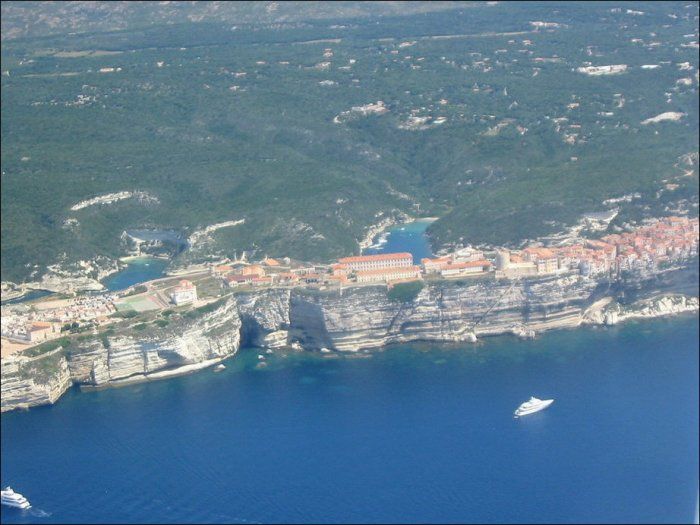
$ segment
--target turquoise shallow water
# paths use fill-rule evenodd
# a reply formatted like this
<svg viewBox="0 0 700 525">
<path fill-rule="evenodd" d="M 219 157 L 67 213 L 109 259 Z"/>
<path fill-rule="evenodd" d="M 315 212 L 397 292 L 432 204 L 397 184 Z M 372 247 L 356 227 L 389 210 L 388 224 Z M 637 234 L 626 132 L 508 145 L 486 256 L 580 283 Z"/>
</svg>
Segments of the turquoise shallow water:
<svg viewBox="0 0 700 525">
<path fill-rule="evenodd" d="M 102 281 L 106 288 L 111 291 L 117 291 L 125 289 L 133 285 L 162 277 L 169 263 L 167 259 L 161 259 L 153 257 L 140 257 L 131 260 L 123 270 L 109 276 Z M 1 304 L 12 304 L 24 302 L 50 295 L 52 292 L 44 290 L 34 290 L 22 297 L 5 301 Z"/>
<path fill-rule="evenodd" d="M 117 291 L 125 289 L 133 285 L 162 277 L 170 260 L 151 257 L 140 257 L 131 260 L 126 268 L 116 273 L 109 276 L 103 280 L 104 286 L 111 291 Z"/>
<path fill-rule="evenodd" d="M 316 356 L 269 357 L 270 367 L 256 371 L 257 351 L 248 349 L 229 361 L 224 372 L 209 371 L 164 381 L 96 392 L 70 391 L 57 405 L 2 415 L 2 481 L 28 496 L 37 509 L 27 512 L 2 508 L 3 523 L 42 522 L 392 522 L 691 522 L 695 511 L 698 476 L 698 318 L 687 316 L 617 326 L 553 332 L 529 342 L 503 336 L 470 346 L 399 345 L 365 359 L 326 359 Z M 531 395 L 557 400 L 545 411 L 516 421 L 511 412 Z"/>
<path fill-rule="evenodd" d="M 420 220 L 410 223 L 398 225 L 388 229 L 386 232 L 386 242 L 376 248 L 369 248 L 364 250 L 362 254 L 370 254 L 408 252 L 412 254 L 415 264 L 420 264 L 420 259 L 432 256 L 431 247 L 425 232 L 432 221 Z M 375 237 L 374 242 L 378 241 Z"/>
</svg>

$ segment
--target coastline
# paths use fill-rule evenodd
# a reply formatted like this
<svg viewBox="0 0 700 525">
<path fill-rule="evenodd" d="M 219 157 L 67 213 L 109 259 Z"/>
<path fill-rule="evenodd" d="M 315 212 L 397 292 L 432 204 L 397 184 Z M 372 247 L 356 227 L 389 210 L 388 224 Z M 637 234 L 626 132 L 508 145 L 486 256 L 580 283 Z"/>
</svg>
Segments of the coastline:
<svg viewBox="0 0 700 525">
<path fill-rule="evenodd" d="M 127 263 L 132 263 L 139 260 L 147 259 L 151 259 L 170 260 L 170 257 L 161 255 L 132 255 L 128 256 L 125 256 L 118 259 L 120 262 Z"/>
<path fill-rule="evenodd" d="M 392 218 L 388 218 L 374 225 L 370 226 L 370 227 L 362 240 L 358 241 L 358 244 L 360 248 L 360 253 L 367 248 L 373 244 L 374 239 L 384 231 L 390 227 L 399 223 Z"/>
<path fill-rule="evenodd" d="M 354 486 L 366 488 L 363 496 L 380 510 L 385 502 L 375 500 L 374 484 L 367 486 L 364 465 L 357 470 L 357 439 L 375 444 L 376 477 L 394 485 L 396 478 L 385 470 L 388 450 L 413 473 L 417 467 L 411 449 L 432 460 L 434 452 L 444 452 L 434 472 L 445 472 L 441 493 L 432 495 L 433 480 L 424 476 L 426 495 L 417 494 L 415 521 L 426 517 L 420 510 L 436 496 L 450 504 L 456 477 L 473 484 L 464 501 L 454 503 L 456 522 L 477 489 L 488 495 L 493 487 L 482 479 L 500 479 L 493 462 L 508 463 L 515 442 L 526 453 L 537 449 L 542 466 L 561 474 L 548 447 L 536 446 L 543 434 L 556 434 L 557 456 L 566 462 L 581 431 L 586 431 L 586 446 L 577 450 L 581 467 L 595 477 L 597 465 L 591 465 L 590 451 L 600 449 L 601 417 L 605 418 L 604 438 L 615 438 L 621 449 L 607 452 L 612 461 L 620 452 L 627 462 L 627 472 L 638 473 L 639 459 L 623 452 L 643 434 L 649 446 L 659 445 L 656 430 L 669 437 L 664 443 L 689 442 L 697 415 L 697 397 L 688 395 L 687 383 L 697 372 L 697 323 L 691 315 L 609 328 L 587 326 L 578 331 L 553 331 L 538 340 L 520 342 L 510 336 L 482 340 L 481 346 L 417 344 L 392 346 L 366 357 L 342 356 L 327 360 L 322 355 L 302 353 L 267 357 L 268 367 L 256 369 L 258 351 L 244 349 L 220 374 L 211 369 L 165 381 L 91 392 L 72 387 L 56 406 L 2 415 L 6 445 L 4 473 L 9 484 L 27 495 L 38 508 L 53 512 L 56 521 L 73 521 L 84 511 L 51 490 L 56 486 L 42 474 L 48 468 L 79 493 L 81 485 L 98 501 L 106 488 L 117 493 L 109 510 L 94 509 L 94 514 L 139 520 L 163 507 L 156 501 L 146 511 L 137 505 L 131 515 L 117 514 L 124 505 L 118 488 L 145 473 L 156 499 L 164 474 L 184 482 L 171 490 L 175 498 L 187 486 L 215 475 L 222 515 L 260 522 L 297 516 L 295 498 L 279 513 L 262 516 L 251 510 L 232 509 L 249 501 L 251 483 L 247 475 L 238 481 L 240 499 L 233 503 L 229 494 L 237 473 L 244 470 L 256 478 L 256 491 L 284 492 L 288 480 L 282 477 L 272 491 L 270 473 L 279 472 L 279 462 L 287 460 L 292 472 L 303 465 L 322 495 L 336 475 L 351 476 L 343 487 L 333 480 L 334 496 L 347 503 L 342 518 L 352 521 L 354 500 L 343 499 Z M 473 454 L 481 454 L 484 443 L 498 447 L 482 464 L 479 478 L 468 464 L 455 477 L 454 462 L 471 442 Z M 556 399 L 552 409 L 519 421 L 512 419 L 513 410 L 531 395 Z M 661 425 L 645 411 L 646 397 L 661 389 L 653 413 L 669 416 L 664 407 L 693 418 L 674 419 L 684 427 Z M 92 457 L 99 468 L 84 469 L 83 476 L 75 476 L 76 464 L 55 453 L 59 447 L 73 457 Z M 161 516 L 166 523 L 194 508 L 184 503 Z M 682 447 L 675 456 L 690 477 L 695 473 Z M 532 468 L 533 459 L 518 453 L 520 473 Z M 621 418 L 639 426 L 617 436 Z M 306 450 L 311 444 L 313 460 L 287 451 Z M 308 500 L 308 516 L 315 516 L 317 500 Z M 308 479 L 296 485 L 299 496 L 308 490 Z M 678 479 L 677 469 L 663 469 L 671 480 Z M 332 511 L 337 504 L 329 493 L 326 507 Z M 341 465 L 335 459 L 342 450 L 348 451 Z M 318 465 L 327 465 L 324 476 L 316 476 Z M 564 487 L 560 509 L 566 509 L 567 493 Z M 20 513 L 6 509 L 4 516 L 21 517 Z M 648 481 L 631 476 L 651 492 Z M 410 475 L 404 478 L 406 487 L 415 485 Z M 668 370 L 684 382 L 669 380 Z M 209 521 L 218 521 L 207 505 Z M 232 458 L 221 471 L 221 458 Z M 624 410 L 635 406 L 634 418 Z M 594 500 L 607 488 L 590 494 Z M 663 384 L 674 392 L 667 398 Z M 659 466 L 645 462 L 651 472 Z M 194 471 L 182 468 L 191 461 Z M 388 440 L 386 430 L 397 432 Z M 171 453 L 186 446 L 181 455 Z M 533 480 L 521 479 L 523 487 Z"/>
<path fill-rule="evenodd" d="M 474 330 L 478 337 L 473 340 L 466 338 L 463 329 L 456 328 L 449 334 L 414 333 L 402 334 L 386 339 L 378 339 L 371 344 L 356 348 L 348 348 L 352 341 L 336 341 L 335 351 L 322 357 L 350 358 L 369 357 L 374 353 L 398 344 L 425 343 L 429 344 L 468 347 L 478 344 L 483 340 L 501 336 L 514 336 L 520 339 L 532 339 L 536 334 L 565 329 L 569 330 L 591 326 L 612 326 L 632 320 L 638 321 L 696 313 L 700 310 L 698 297 L 691 297 L 670 293 L 660 293 L 626 306 L 623 311 L 619 311 L 619 304 L 611 296 L 600 299 L 587 308 L 563 311 L 540 321 L 523 325 L 510 325 L 502 324 L 500 329 Z M 106 369 L 107 380 L 99 384 L 92 383 L 91 376 L 79 371 L 83 365 L 81 360 L 77 363 L 67 361 L 65 356 L 59 350 L 29 359 L 18 356 L 3 359 L 3 371 L 8 373 L 13 369 L 26 371 L 29 362 L 34 363 L 33 369 L 41 369 L 47 361 L 55 362 L 57 372 L 52 376 L 42 380 L 31 375 L 23 387 L 21 379 L 4 375 L 2 384 L 4 395 L 9 387 L 20 394 L 14 394 L 15 400 L 3 399 L 2 412 L 55 403 L 73 384 L 86 391 L 115 387 L 121 387 L 185 375 L 209 368 L 237 354 L 240 349 L 258 346 L 253 344 L 240 345 L 240 338 L 245 328 L 239 324 L 234 334 L 228 336 L 236 340 L 227 352 L 208 357 L 198 362 L 142 373 L 132 373 L 126 377 L 111 379 L 112 372 Z M 616 316 L 609 316 L 610 306 L 618 308 Z M 286 353 L 290 347 L 286 345 L 273 351 Z M 313 352 L 314 346 L 307 347 L 303 351 Z M 225 311 L 230 313 L 230 307 Z"/>
<path fill-rule="evenodd" d="M 398 220 L 390 217 L 370 227 L 364 238 L 358 242 L 361 252 L 368 248 L 372 247 L 376 238 L 381 235 L 385 234 L 391 228 L 395 226 L 410 224 L 416 222 L 427 222 L 429 223 L 437 221 L 440 217 L 428 217 L 414 218 L 407 215 Z"/>
<path fill-rule="evenodd" d="M 611 325 L 637 318 L 651 318 L 698 310 L 697 272 L 692 265 L 684 264 L 626 276 L 622 279 L 591 277 L 572 271 L 558 272 L 526 279 L 427 279 L 415 295 L 400 300 L 388 293 L 385 285 L 370 284 L 339 289 L 304 287 L 274 287 L 225 292 L 213 310 L 192 310 L 153 324 L 150 332 L 140 332 L 147 326 L 127 323 L 121 333 L 112 331 L 68 340 L 69 349 L 56 358 L 60 363 L 37 360 L 39 367 L 19 369 L 14 375 L 3 373 L 3 411 L 26 404 L 42 404 L 40 392 L 47 384 L 55 398 L 73 383 L 87 389 L 126 385 L 176 376 L 207 368 L 236 353 L 241 346 L 260 346 L 280 353 L 296 347 L 339 355 L 359 355 L 391 345 L 417 342 L 473 344 L 483 337 L 509 335 L 532 340 L 539 332 L 575 328 L 585 324 Z M 423 217 L 410 221 L 411 227 L 400 228 L 402 235 L 420 232 L 437 218 Z M 164 259 L 168 257 L 131 256 L 120 259 L 120 263 Z M 58 366 L 71 371 L 66 377 L 49 375 Z M 172 279 L 167 273 L 149 283 Z M 384 219 L 385 224 L 396 224 L 396 216 Z M 210 270 L 204 266 L 201 273 L 209 275 Z M 151 268 L 162 273 L 159 263 Z"/>
<path fill-rule="evenodd" d="M 384 231 L 393 226 L 413 221 L 413 218 L 402 212 L 399 217 L 389 216 L 375 224 L 370 225 L 364 237 L 358 242 L 361 252 L 373 244 L 374 238 L 383 233 Z"/>
<path fill-rule="evenodd" d="M 112 264 L 106 267 L 98 266 L 96 279 L 84 274 L 71 275 L 67 276 L 47 274 L 41 281 L 35 281 L 24 283 L 5 283 L 6 288 L 14 285 L 15 289 L 2 290 L 2 303 L 6 304 L 11 301 L 15 303 L 25 302 L 22 298 L 34 292 L 61 293 L 68 293 L 86 291 L 103 291 L 107 289 L 103 282 L 107 278 L 122 271 L 130 264 L 143 259 L 172 260 L 169 256 L 155 255 L 134 255 L 121 257 L 110 261 Z"/>
<path fill-rule="evenodd" d="M 121 379 L 114 380 L 104 385 L 98 385 L 80 384 L 80 391 L 102 390 L 108 388 L 114 388 L 127 386 L 185 375 L 214 366 L 224 360 L 234 356 L 237 352 L 231 355 L 182 366 L 175 368 L 147 374 L 140 374 Z"/>
</svg>

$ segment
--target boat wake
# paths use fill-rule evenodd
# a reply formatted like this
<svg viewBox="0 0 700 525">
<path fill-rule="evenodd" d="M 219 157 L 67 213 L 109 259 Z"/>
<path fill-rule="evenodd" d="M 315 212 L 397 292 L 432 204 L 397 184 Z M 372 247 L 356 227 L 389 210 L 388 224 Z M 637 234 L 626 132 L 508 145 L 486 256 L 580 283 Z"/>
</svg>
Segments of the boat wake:
<svg viewBox="0 0 700 525">
<path fill-rule="evenodd" d="M 36 508 L 32 508 L 26 510 L 26 514 L 36 517 L 43 518 L 51 516 L 52 513 Z"/>
</svg>

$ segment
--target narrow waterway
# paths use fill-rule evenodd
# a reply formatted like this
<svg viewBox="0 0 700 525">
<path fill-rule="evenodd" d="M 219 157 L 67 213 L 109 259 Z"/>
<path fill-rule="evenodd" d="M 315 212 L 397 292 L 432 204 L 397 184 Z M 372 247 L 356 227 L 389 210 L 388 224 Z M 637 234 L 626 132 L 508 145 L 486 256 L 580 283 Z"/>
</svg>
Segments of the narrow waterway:
<svg viewBox="0 0 700 525">
<path fill-rule="evenodd" d="M 169 263 L 169 259 L 165 259 L 150 257 L 139 257 L 130 259 L 126 268 L 105 278 L 101 283 L 110 291 L 117 291 L 125 289 L 130 286 L 162 277 Z"/>
<path fill-rule="evenodd" d="M 422 258 L 433 256 L 429 241 L 425 233 L 426 230 L 433 221 L 428 219 L 422 219 L 413 222 L 397 225 L 390 228 L 383 232 L 373 239 L 373 244 L 362 252 L 364 254 L 374 254 L 404 252 L 410 252 L 413 256 L 414 264 L 419 264 Z"/>
</svg>

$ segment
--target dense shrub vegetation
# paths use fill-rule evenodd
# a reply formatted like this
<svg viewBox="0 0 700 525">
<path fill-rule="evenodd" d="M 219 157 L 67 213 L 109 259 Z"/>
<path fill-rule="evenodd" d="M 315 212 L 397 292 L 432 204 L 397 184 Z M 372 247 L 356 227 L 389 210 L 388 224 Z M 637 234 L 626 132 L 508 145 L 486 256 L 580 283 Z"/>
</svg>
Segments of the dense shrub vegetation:
<svg viewBox="0 0 700 525">
<path fill-rule="evenodd" d="M 390 301 L 397 302 L 412 302 L 423 288 L 424 285 L 422 281 L 412 281 L 414 282 L 401 283 L 393 285 L 388 291 L 387 294 Z"/>
<path fill-rule="evenodd" d="M 698 150 L 697 48 L 688 45 L 697 30 L 697 4 L 645 3 L 641 17 L 611 11 L 611 4 L 503 3 L 492 6 L 482 4 L 420 15 L 318 20 L 285 24 L 179 23 L 180 18 L 126 26 L 124 30 L 3 41 L 2 51 L 2 279 L 18 281 L 36 277 L 65 253 L 70 260 L 124 255 L 119 236 L 124 229 L 148 227 L 175 228 L 185 234 L 220 221 L 246 219 L 244 224 L 219 230 L 206 241 L 179 256 L 184 261 L 243 252 L 321 261 L 354 252 L 367 227 L 395 210 L 442 217 L 428 229 L 436 247 L 455 242 L 512 243 L 562 229 L 586 212 L 606 209 L 603 200 L 638 192 L 641 197 L 622 204 L 616 224 L 682 208 L 697 214 L 697 166 L 677 165 L 680 156 Z M 145 191 L 158 201 L 127 200 L 71 210 L 79 201 L 117 191 Z M 628 64 L 624 74 L 593 77 L 575 71 L 585 64 Z M 390 111 L 382 115 L 334 117 L 380 99 Z M 640 121 L 667 111 L 685 113 L 680 121 L 641 126 Z M 411 115 L 431 118 L 424 129 L 405 129 Z M 531 20 L 559 23 L 559 28 L 534 31 Z"/>
</svg>

